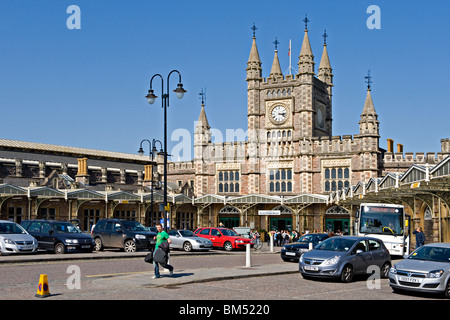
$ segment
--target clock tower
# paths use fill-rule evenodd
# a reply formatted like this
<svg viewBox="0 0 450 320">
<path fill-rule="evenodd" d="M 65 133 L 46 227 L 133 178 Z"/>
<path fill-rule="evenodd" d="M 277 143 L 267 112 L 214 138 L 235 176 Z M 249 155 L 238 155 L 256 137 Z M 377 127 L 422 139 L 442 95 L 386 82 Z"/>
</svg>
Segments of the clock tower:
<svg viewBox="0 0 450 320">
<path fill-rule="evenodd" d="M 304 36 L 298 62 L 298 72 L 295 76 L 290 74 L 286 75 L 282 74 L 278 54 L 278 46 L 279 42 L 275 40 L 275 53 L 270 73 L 267 78 L 262 79 L 262 70 L 254 34 L 250 56 L 247 66 L 248 98 L 248 123 L 249 141 L 254 141 L 255 137 L 259 135 L 259 142 L 267 142 L 267 154 L 270 155 L 273 148 L 282 149 L 284 155 L 292 154 L 294 148 L 291 144 L 302 140 L 317 137 L 332 137 L 332 113 L 331 102 L 332 98 L 333 76 L 327 49 L 326 40 L 327 36 L 324 32 L 324 42 L 322 58 L 319 67 L 317 77 L 315 71 L 315 63 L 308 35 L 307 22 L 310 22 L 305 18 L 305 25 Z"/>
</svg>

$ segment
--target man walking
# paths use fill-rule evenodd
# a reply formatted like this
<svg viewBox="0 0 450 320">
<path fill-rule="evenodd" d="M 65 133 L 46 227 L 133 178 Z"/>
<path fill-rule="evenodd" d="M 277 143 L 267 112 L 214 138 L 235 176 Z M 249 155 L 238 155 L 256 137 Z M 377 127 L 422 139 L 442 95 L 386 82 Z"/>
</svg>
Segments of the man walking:
<svg viewBox="0 0 450 320">
<path fill-rule="evenodd" d="M 170 245 L 171 241 L 167 232 L 162 229 L 162 225 L 157 223 L 156 227 L 158 232 L 154 239 L 156 240 L 155 249 L 155 254 L 158 249 L 158 248 L 162 243 L 166 242 Z M 160 263 L 163 268 L 165 268 L 169 269 L 169 275 L 172 276 L 174 267 L 166 263 L 160 262 L 156 262 L 154 256 L 153 263 L 155 276 L 154 274 L 153 279 L 155 279 L 160 278 L 159 265 Z"/>
</svg>

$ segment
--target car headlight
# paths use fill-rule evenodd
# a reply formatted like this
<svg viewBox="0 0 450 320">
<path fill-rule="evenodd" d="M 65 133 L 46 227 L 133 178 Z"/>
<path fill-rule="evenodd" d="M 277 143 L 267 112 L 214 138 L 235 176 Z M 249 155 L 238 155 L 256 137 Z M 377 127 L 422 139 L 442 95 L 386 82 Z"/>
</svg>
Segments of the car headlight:
<svg viewBox="0 0 450 320">
<path fill-rule="evenodd" d="M 144 235 L 139 234 L 135 235 L 136 240 L 137 239 L 141 239 L 142 240 L 146 239 L 146 236 Z"/>
<path fill-rule="evenodd" d="M 389 273 L 394 275 L 397 274 L 397 270 L 395 266 L 392 266 L 390 269 Z"/>
<path fill-rule="evenodd" d="M 440 269 L 441 270 L 435 270 L 431 271 L 427 274 L 427 278 L 439 278 L 444 274 L 444 270 Z"/>
<path fill-rule="evenodd" d="M 303 255 L 301 255 L 299 259 L 299 262 L 302 263 L 303 261 Z"/>
<path fill-rule="evenodd" d="M 15 242 L 13 240 L 6 238 L 5 237 L 4 242 L 7 244 L 15 244 Z"/>
<path fill-rule="evenodd" d="M 244 243 L 244 241 L 242 240 L 237 240 L 234 242 L 239 243 Z"/>
<path fill-rule="evenodd" d="M 323 265 L 334 265 L 338 263 L 340 258 L 341 257 L 336 256 L 335 257 L 328 259 L 323 262 Z"/>
<path fill-rule="evenodd" d="M 78 240 L 76 239 L 66 239 L 65 241 L 67 242 L 65 243 L 74 244 L 78 243 Z"/>
<path fill-rule="evenodd" d="M 283 246 L 282 249 L 284 251 L 286 251 L 287 250 L 285 246 Z"/>
</svg>

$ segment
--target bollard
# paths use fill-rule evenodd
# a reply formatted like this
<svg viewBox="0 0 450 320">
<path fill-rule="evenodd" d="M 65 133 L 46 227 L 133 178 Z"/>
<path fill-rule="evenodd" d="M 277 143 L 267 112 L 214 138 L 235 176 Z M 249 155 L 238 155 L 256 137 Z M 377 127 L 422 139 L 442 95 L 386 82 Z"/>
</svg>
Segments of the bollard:
<svg viewBox="0 0 450 320">
<path fill-rule="evenodd" d="M 270 252 L 274 252 L 274 241 L 273 243 L 274 238 L 272 234 L 270 234 Z"/>
<path fill-rule="evenodd" d="M 309 244 L 309 250 L 310 252 L 313 248 L 313 244 L 311 241 Z"/>
<path fill-rule="evenodd" d="M 246 244 L 246 267 L 251 267 L 251 263 L 250 250 L 250 244 Z"/>
</svg>

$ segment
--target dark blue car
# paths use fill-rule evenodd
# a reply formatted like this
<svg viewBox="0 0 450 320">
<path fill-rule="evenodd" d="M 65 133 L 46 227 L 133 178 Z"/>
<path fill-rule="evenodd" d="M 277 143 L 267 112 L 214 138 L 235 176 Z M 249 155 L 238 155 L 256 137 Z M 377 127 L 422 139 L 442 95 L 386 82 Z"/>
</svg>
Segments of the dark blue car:
<svg viewBox="0 0 450 320">
<path fill-rule="evenodd" d="M 83 233 L 73 224 L 65 221 L 49 220 L 23 220 L 20 225 L 38 241 L 38 248 L 41 249 L 51 251 L 57 254 L 61 254 L 69 252 L 92 252 L 95 244 L 92 237 L 90 235 Z"/>
<path fill-rule="evenodd" d="M 328 233 L 318 233 L 316 234 L 307 234 L 298 239 L 297 242 L 288 245 L 284 245 L 281 250 L 281 258 L 285 261 L 293 261 L 298 262 L 301 255 L 309 250 L 309 246 L 311 242 L 313 247 L 313 248 L 323 241 L 328 238 Z"/>
</svg>

